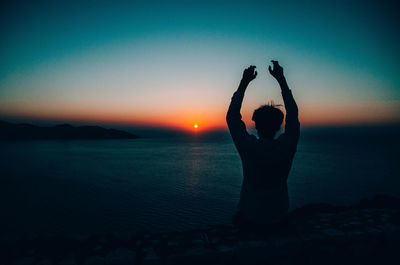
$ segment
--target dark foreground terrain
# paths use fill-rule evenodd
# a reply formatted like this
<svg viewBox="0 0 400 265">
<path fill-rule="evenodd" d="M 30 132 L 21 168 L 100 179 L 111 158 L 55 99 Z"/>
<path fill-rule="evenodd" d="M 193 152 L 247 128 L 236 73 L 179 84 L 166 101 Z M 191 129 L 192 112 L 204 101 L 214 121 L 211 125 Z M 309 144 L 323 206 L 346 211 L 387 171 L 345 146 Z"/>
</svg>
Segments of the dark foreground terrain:
<svg viewBox="0 0 400 265">
<path fill-rule="evenodd" d="M 17 240 L 1 242 L 1 264 L 35 264 L 39 265 L 56 264 L 70 265 L 111 264 L 400 264 L 400 199 L 381 195 L 349 207 L 320 204 L 308 205 L 290 212 L 291 229 L 284 231 L 276 231 L 265 234 L 255 231 L 243 233 L 228 225 L 212 226 L 208 229 L 163 233 L 142 232 L 133 236 L 112 234 L 102 235 L 31 238 L 21 238 Z"/>
</svg>

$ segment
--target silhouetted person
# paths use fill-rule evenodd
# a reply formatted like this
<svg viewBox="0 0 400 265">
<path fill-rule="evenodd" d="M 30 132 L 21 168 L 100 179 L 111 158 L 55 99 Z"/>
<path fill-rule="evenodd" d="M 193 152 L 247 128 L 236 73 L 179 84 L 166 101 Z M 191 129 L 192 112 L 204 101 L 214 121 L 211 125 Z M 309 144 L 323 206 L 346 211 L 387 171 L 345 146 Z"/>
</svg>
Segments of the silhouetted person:
<svg viewBox="0 0 400 265">
<path fill-rule="evenodd" d="M 227 123 L 235 146 L 241 158 L 243 171 L 243 181 L 238 206 L 238 210 L 233 219 L 233 224 L 242 227 L 278 224 L 286 219 L 289 203 L 287 187 L 287 179 L 296 150 L 300 132 L 300 126 L 298 118 L 298 108 L 285 79 L 282 68 L 277 61 L 273 61 L 273 70 L 269 65 L 269 72 L 279 83 L 286 111 L 285 130 L 278 138 L 274 139 L 283 122 L 284 115 L 281 110 L 272 105 L 264 105 L 254 111 L 252 119 L 255 125 L 259 138 L 249 134 L 241 117 L 240 111 L 245 91 L 249 83 L 258 76 L 254 65 L 244 70 L 242 79 L 238 88 L 232 98 L 226 117 Z"/>
</svg>

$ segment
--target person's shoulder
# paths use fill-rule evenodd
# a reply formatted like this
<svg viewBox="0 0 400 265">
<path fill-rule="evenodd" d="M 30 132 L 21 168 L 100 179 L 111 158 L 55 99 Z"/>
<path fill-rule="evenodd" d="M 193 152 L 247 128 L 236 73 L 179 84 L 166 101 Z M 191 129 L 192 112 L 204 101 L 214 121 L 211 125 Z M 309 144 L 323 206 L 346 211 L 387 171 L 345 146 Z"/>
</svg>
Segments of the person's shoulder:
<svg viewBox="0 0 400 265">
<path fill-rule="evenodd" d="M 276 139 L 275 140 L 276 144 L 281 145 L 287 145 L 287 144 L 292 142 L 290 137 L 285 133 L 283 133 Z"/>
<path fill-rule="evenodd" d="M 246 138 L 247 141 L 252 144 L 257 143 L 258 139 L 255 135 L 251 134 L 248 133 L 247 137 Z"/>
<path fill-rule="evenodd" d="M 292 136 L 285 133 L 283 133 L 275 140 L 278 148 L 281 148 L 290 151 L 296 150 L 296 149 L 298 142 L 298 136 L 297 138 L 293 137 Z"/>
<path fill-rule="evenodd" d="M 299 138 L 299 134 L 287 133 L 286 132 L 282 133 L 276 140 L 278 141 L 287 140 L 297 139 L 296 140 Z"/>
<path fill-rule="evenodd" d="M 284 132 L 278 136 L 275 140 L 275 141 L 279 141 L 286 138 L 286 134 Z"/>
<path fill-rule="evenodd" d="M 258 138 L 256 136 L 252 134 L 247 134 L 249 135 L 249 139 L 253 140 L 257 140 Z"/>
<path fill-rule="evenodd" d="M 257 139 L 254 135 L 250 134 L 247 133 L 245 137 L 243 137 L 239 143 L 238 142 L 237 147 L 240 153 L 247 153 L 251 152 L 256 148 L 257 144 Z"/>
<path fill-rule="evenodd" d="M 247 146 L 252 146 L 257 144 L 258 143 L 258 139 L 255 135 L 247 133 L 246 138 L 245 136 L 245 141 Z"/>
</svg>

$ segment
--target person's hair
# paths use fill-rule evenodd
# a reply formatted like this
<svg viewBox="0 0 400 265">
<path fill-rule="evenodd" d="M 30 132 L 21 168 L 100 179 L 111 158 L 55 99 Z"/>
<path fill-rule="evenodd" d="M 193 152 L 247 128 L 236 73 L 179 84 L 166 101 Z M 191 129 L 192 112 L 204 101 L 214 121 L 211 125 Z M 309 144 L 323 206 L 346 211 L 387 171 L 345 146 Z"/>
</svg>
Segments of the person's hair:
<svg viewBox="0 0 400 265">
<path fill-rule="evenodd" d="M 273 137 L 280 128 L 282 124 L 284 116 L 283 112 L 277 107 L 281 105 L 276 105 L 272 102 L 265 105 L 263 105 L 256 109 L 253 114 L 252 119 L 255 123 L 258 134 L 261 137 Z"/>
</svg>

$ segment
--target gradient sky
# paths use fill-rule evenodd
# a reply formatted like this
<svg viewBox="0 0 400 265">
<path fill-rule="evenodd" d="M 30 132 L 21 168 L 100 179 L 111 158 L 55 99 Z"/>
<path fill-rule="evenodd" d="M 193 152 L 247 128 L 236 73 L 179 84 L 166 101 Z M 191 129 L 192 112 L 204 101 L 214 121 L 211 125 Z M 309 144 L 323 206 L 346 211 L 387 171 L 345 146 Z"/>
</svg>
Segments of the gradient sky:
<svg viewBox="0 0 400 265">
<path fill-rule="evenodd" d="M 136 2 L 98 1 L 54 1 L 44 4 L 35 1 L 3 3 L 0 12 L 0 117 L 46 119 L 64 121 L 79 121 L 190 128 L 197 122 L 200 130 L 225 127 L 225 115 L 230 99 L 240 80 L 243 69 L 251 64 L 256 65 L 259 73 L 247 91 L 243 109 L 244 119 L 250 125 L 251 112 L 261 104 L 271 100 L 282 104 L 278 85 L 266 71 L 270 59 L 277 59 L 283 65 L 288 82 L 298 102 L 301 124 L 306 125 L 332 125 L 400 123 L 400 22 L 395 1 L 299 1 L 190 1 L 140 1 Z"/>
</svg>

